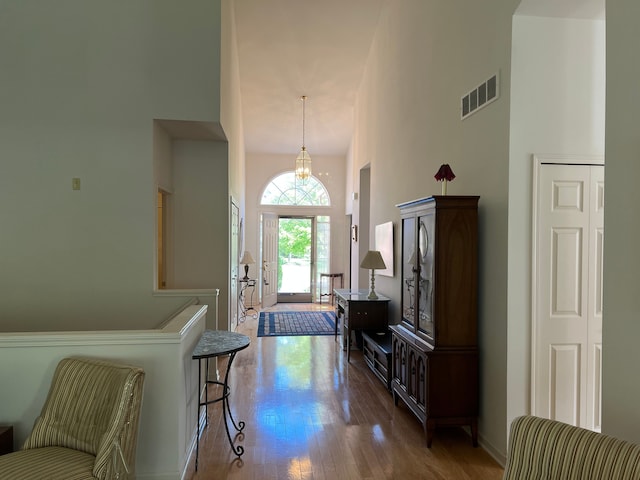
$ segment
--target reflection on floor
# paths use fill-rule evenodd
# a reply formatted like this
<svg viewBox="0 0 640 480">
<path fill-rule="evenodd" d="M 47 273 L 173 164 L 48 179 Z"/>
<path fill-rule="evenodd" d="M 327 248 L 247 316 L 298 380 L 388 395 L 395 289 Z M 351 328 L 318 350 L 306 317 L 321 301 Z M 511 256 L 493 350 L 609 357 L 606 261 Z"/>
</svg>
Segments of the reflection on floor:
<svg viewBox="0 0 640 480">
<path fill-rule="evenodd" d="M 256 337 L 258 320 L 248 316 L 238 327 L 238 331 L 251 337 L 251 346 L 237 355 L 231 370 L 231 407 L 236 420 L 246 422 L 244 434 L 236 439 L 236 445 L 244 445 L 245 452 L 240 461 L 232 454 L 221 419 L 220 403 L 209 406 L 210 423 L 201 436 L 199 468 L 196 474 L 191 458 L 187 479 L 426 479 L 466 479 L 499 480 L 504 470 L 483 450 L 472 447 L 469 436 L 460 428 L 437 430 L 432 449 L 427 449 L 424 434 L 420 424 L 404 405 L 395 406 L 391 395 L 382 384 L 368 369 L 359 351 L 352 352 L 350 364 L 333 336 L 295 337 Z M 335 307 L 325 304 L 280 304 L 265 310 L 330 310 Z"/>
</svg>

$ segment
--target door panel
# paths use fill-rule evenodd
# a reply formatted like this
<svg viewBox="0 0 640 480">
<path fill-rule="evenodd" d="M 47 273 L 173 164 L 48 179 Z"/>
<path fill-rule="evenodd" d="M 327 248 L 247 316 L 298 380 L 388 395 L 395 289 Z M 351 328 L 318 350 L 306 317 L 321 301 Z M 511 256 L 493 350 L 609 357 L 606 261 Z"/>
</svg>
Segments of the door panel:
<svg viewBox="0 0 640 480">
<path fill-rule="evenodd" d="M 604 196 L 603 187 L 604 167 L 591 165 L 551 165 L 540 165 L 537 199 L 535 286 L 535 311 L 533 335 L 532 386 L 533 414 L 592 429 L 599 429 L 601 385 L 600 377 L 602 314 L 602 253 Z"/>
<path fill-rule="evenodd" d="M 268 213 L 262 214 L 262 228 L 263 232 L 262 245 L 262 280 L 263 284 L 262 289 L 263 294 L 262 299 L 262 305 L 264 308 L 272 306 L 277 302 L 277 272 L 278 250 L 278 218 L 276 214 Z"/>
<path fill-rule="evenodd" d="M 312 284 L 314 261 L 313 239 L 315 238 L 314 230 L 314 217 L 280 216 L 278 220 L 278 256 L 279 260 L 278 267 L 278 291 L 277 302 L 282 303 L 290 302 L 305 303 L 312 303 Z"/>
<path fill-rule="evenodd" d="M 555 318 L 562 316 L 569 316 L 580 317 L 582 309 L 582 279 L 583 251 L 582 228 L 558 228 L 552 227 L 553 242 L 551 248 L 551 287 L 552 295 L 551 316 Z"/>
<path fill-rule="evenodd" d="M 573 345 L 551 345 L 550 354 L 551 375 L 550 384 L 550 397 L 552 400 L 550 407 L 550 417 L 569 424 L 576 425 L 579 419 L 580 411 L 580 371 L 581 367 L 580 348 L 581 347 L 578 343 Z"/>
</svg>

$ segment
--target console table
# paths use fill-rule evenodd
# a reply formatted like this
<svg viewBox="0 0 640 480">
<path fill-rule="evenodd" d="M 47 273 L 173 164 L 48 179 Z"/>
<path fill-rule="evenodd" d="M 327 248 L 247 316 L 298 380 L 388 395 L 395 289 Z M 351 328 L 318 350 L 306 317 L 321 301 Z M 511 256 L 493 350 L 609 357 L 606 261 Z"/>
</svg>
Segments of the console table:
<svg viewBox="0 0 640 480">
<path fill-rule="evenodd" d="M 242 432 L 245 426 L 245 421 L 236 423 L 230 410 L 229 403 L 230 388 L 228 382 L 229 373 L 233 360 L 238 352 L 248 347 L 250 343 L 249 337 L 240 333 L 216 330 L 205 330 L 202 335 L 192 354 L 192 359 L 198 360 L 198 394 L 199 402 L 197 412 L 197 425 L 195 470 L 197 471 L 198 463 L 200 428 L 200 407 L 205 406 L 205 427 L 208 427 L 208 416 L 206 410 L 209 404 L 223 401 L 223 421 L 229 442 L 234 453 L 239 457 L 245 452 L 242 446 L 235 447 L 229 430 L 228 419 L 232 422 L 233 426 L 238 433 Z M 229 358 L 223 382 L 209 380 L 209 358 L 229 355 Z M 207 387 L 205 390 L 205 401 L 200 398 L 202 387 L 202 360 L 205 360 L 205 384 L 214 384 L 222 386 L 222 394 L 217 398 L 209 400 Z"/>
<path fill-rule="evenodd" d="M 379 294 L 377 299 L 368 299 L 369 289 L 354 290 L 346 289 L 335 289 L 334 292 L 336 300 L 336 319 L 334 337 L 337 338 L 339 318 L 343 317 L 343 328 L 347 349 L 347 361 L 350 361 L 350 339 L 352 330 L 386 330 L 388 326 L 388 306 L 390 299 L 384 296 Z"/>
<path fill-rule="evenodd" d="M 253 306 L 253 296 L 255 291 L 256 281 L 255 279 L 239 279 L 240 289 L 238 297 L 239 314 L 239 318 L 245 319 L 250 311 L 253 311 L 252 317 L 257 318 L 257 310 Z M 250 303 L 247 307 L 246 299 L 247 289 L 251 289 L 250 294 Z"/>
</svg>

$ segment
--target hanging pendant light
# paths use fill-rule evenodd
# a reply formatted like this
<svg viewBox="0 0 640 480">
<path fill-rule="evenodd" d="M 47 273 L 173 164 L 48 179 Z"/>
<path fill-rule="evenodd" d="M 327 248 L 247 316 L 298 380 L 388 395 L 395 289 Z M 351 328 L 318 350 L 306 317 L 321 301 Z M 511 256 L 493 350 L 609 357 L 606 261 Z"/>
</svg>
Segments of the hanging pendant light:
<svg viewBox="0 0 640 480">
<path fill-rule="evenodd" d="M 312 172 L 311 167 L 311 158 L 305 147 L 305 108 L 306 96 L 302 96 L 301 99 L 303 103 L 302 128 L 302 145 L 301 150 L 296 159 L 295 166 L 295 178 L 303 183 L 303 184 L 307 182 L 310 177 Z"/>
</svg>

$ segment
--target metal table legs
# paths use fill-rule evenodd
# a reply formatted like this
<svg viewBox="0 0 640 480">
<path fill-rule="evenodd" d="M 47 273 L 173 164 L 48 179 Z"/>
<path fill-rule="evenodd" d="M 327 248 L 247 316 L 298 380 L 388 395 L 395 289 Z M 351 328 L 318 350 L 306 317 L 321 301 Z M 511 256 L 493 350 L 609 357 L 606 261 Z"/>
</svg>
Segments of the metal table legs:
<svg viewBox="0 0 640 480">
<path fill-rule="evenodd" d="M 195 465 L 196 472 L 198 468 L 199 445 L 200 429 L 200 407 L 205 406 L 205 423 L 204 427 L 208 427 L 208 418 L 207 405 L 222 401 L 223 409 L 223 420 L 229 442 L 233 452 L 239 457 L 243 455 L 244 451 L 243 446 L 235 446 L 230 431 L 228 422 L 229 418 L 236 431 L 236 437 L 241 434 L 243 438 L 242 432 L 245 426 L 245 422 L 241 421 L 236 423 L 229 406 L 229 402 L 230 388 L 228 382 L 230 369 L 237 352 L 233 352 L 229 355 L 229 359 L 225 373 L 223 382 L 209 380 L 209 358 L 203 358 L 206 360 L 205 375 L 205 385 L 212 384 L 220 385 L 222 388 L 222 393 L 220 397 L 210 400 L 208 397 L 208 388 L 205 389 L 205 399 L 203 403 L 200 399 L 197 414 L 196 458 Z M 202 379 L 201 365 L 203 359 L 200 359 L 198 365 L 198 370 L 199 386 L 198 391 L 200 396 L 201 388 L 200 383 Z"/>
</svg>

